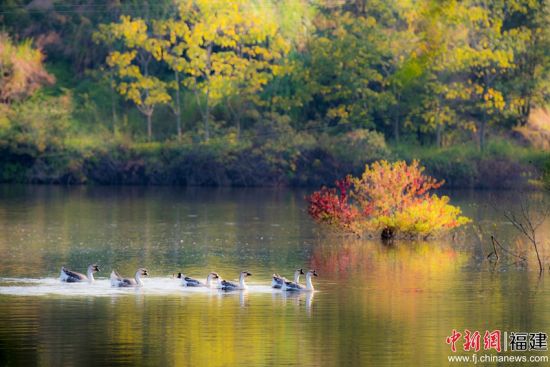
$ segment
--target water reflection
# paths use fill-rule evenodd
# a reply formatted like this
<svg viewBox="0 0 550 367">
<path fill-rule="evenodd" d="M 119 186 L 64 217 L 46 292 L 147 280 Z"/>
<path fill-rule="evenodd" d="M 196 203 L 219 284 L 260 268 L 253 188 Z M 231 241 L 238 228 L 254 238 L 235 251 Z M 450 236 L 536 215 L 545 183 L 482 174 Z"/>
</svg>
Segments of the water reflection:
<svg viewBox="0 0 550 367">
<path fill-rule="evenodd" d="M 91 364 L 122 365 L 133 364 L 199 366 L 235 364 L 325 366 L 354 365 L 446 365 L 449 349 L 444 340 L 452 329 L 542 331 L 550 324 L 550 287 L 546 278 L 539 279 L 536 272 L 507 267 L 492 272 L 485 258 L 489 250 L 486 242 L 478 242 L 472 232 L 465 232 L 456 240 L 404 243 L 386 246 L 376 241 L 363 241 L 324 235 L 306 216 L 302 192 L 267 190 L 197 190 L 166 188 L 104 188 L 0 187 L 0 365 L 74 365 Z M 253 273 L 248 291 L 227 293 L 186 289 L 170 278 L 174 272 L 183 271 L 188 275 L 202 279 L 211 271 L 232 275 L 244 269 Z M 316 268 L 320 276 L 315 279 L 316 293 L 285 293 L 270 289 L 271 273 L 291 274 L 297 267 Z M 483 204 L 486 193 L 453 193 L 452 197 L 468 216 L 505 227 L 504 241 L 517 241 L 502 219 Z M 95 261 L 103 268 L 94 287 L 69 287 L 54 280 L 62 263 L 80 269 Z M 152 272 L 141 290 L 110 289 L 107 278 L 112 267 L 129 274 L 142 265 Z M 502 205 L 514 205 L 513 201 L 501 200 Z M 16 295 L 17 288 L 27 296 Z"/>
</svg>

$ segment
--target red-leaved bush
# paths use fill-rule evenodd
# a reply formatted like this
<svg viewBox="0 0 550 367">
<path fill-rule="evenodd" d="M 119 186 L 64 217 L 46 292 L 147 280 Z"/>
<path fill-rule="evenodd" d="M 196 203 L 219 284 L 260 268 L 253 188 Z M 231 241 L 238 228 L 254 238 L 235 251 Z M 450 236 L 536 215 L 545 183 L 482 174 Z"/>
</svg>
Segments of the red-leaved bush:
<svg viewBox="0 0 550 367">
<path fill-rule="evenodd" d="M 314 220 L 340 229 L 358 234 L 367 231 L 382 230 L 382 237 L 393 237 L 399 232 L 409 237 L 422 236 L 426 237 L 439 232 L 457 227 L 468 222 L 468 218 L 461 216 L 460 209 L 449 204 L 449 197 L 439 197 L 431 192 L 439 188 L 444 183 L 422 173 L 425 169 L 415 160 L 410 165 L 403 161 L 392 163 L 380 161 L 367 166 L 361 177 L 355 178 L 350 176 L 336 182 L 336 188 L 324 187 L 307 198 L 309 205 L 308 211 Z"/>
<path fill-rule="evenodd" d="M 359 215 L 358 209 L 354 206 L 350 204 L 349 190 L 352 184 L 350 175 L 342 180 L 336 180 L 336 188 L 330 188 L 324 187 L 317 191 L 307 198 L 309 203 L 308 212 L 316 221 L 339 227 L 343 229 L 352 231 L 351 227 L 356 221 Z"/>
</svg>

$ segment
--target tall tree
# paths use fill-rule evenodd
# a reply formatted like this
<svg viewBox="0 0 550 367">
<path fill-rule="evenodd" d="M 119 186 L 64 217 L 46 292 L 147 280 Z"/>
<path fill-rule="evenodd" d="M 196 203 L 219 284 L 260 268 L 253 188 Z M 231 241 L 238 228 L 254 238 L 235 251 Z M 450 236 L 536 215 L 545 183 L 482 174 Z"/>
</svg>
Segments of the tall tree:
<svg viewBox="0 0 550 367">
<path fill-rule="evenodd" d="M 110 52 L 107 58 L 107 64 L 115 70 L 118 80 L 117 89 L 122 96 L 134 103 L 139 111 L 146 117 L 148 141 L 152 139 L 152 118 L 156 106 L 170 102 L 171 98 L 167 90 L 167 84 L 159 78 L 150 73 L 150 66 L 153 61 L 162 59 L 162 54 L 164 47 L 164 41 L 152 36 L 152 30 L 143 19 L 133 19 L 127 16 L 122 16 L 120 22 L 101 26 L 96 36 L 98 40 L 108 40 L 115 39 L 121 42 L 123 50 Z"/>
<path fill-rule="evenodd" d="M 391 95 L 387 89 L 387 76 L 384 72 L 391 57 L 386 37 L 375 18 L 369 15 L 359 14 L 337 8 L 330 7 L 323 10 L 315 21 L 317 29 L 307 45 L 307 53 L 303 58 L 305 67 L 301 69 L 307 74 L 307 88 L 312 94 L 308 107 L 328 123 L 334 125 L 341 124 L 351 127 L 374 127 L 374 114 L 376 110 L 382 109 L 390 103 Z"/>
<path fill-rule="evenodd" d="M 288 47 L 286 41 L 278 35 L 277 24 L 262 15 L 261 9 L 254 8 L 254 4 L 241 0 L 229 2 L 201 0 L 182 0 L 180 4 L 178 21 L 185 24 L 189 32 L 184 38 L 186 44 L 183 49 L 185 62 L 177 62 L 177 70 L 181 64 L 186 75 L 183 84 L 194 92 L 203 117 L 205 141 L 209 139 L 210 133 L 209 122 L 212 108 L 227 97 L 240 93 L 244 96 L 251 97 L 265 85 L 277 69 L 276 61 L 283 57 Z M 180 29 L 186 29 L 182 25 Z"/>
<path fill-rule="evenodd" d="M 524 37 L 523 29 L 507 29 L 503 28 L 505 17 L 508 7 L 512 1 L 496 0 L 490 2 L 482 0 L 472 0 L 467 2 L 453 2 L 453 6 L 446 8 L 457 21 L 455 29 L 461 36 L 455 48 L 446 55 L 446 65 L 455 76 L 448 85 L 447 98 L 457 102 L 457 110 L 463 119 L 471 120 L 475 124 L 478 138 L 479 147 L 482 151 L 486 146 L 487 126 L 491 123 L 497 124 L 506 106 L 506 92 L 499 81 L 507 77 L 514 67 L 514 55 L 524 46 L 518 40 Z"/>
</svg>

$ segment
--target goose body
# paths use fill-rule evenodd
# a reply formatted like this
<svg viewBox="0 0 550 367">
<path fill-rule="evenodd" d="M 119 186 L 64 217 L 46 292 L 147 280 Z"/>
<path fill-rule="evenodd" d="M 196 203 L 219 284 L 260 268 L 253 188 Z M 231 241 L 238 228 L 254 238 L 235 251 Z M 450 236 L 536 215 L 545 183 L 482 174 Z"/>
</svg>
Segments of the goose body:
<svg viewBox="0 0 550 367">
<path fill-rule="evenodd" d="M 215 279 L 219 279 L 219 277 L 217 273 L 213 272 L 209 273 L 206 279 L 206 283 L 202 283 L 198 280 L 188 277 L 179 272 L 175 278 L 181 279 L 183 287 L 206 287 L 211 288 L 212 286 L 212 280 Z"/>
<path fill-rule="evenodd" d="M 281 289 L 283 285 L 284 282 L 289 282 L 289 280 L 284 277 L 282 277 L 278 274 L 273 274 L 272 279 L 272 288 Z M 293 283 L 298 284 L 299 284 L 299 280 L 300 276 L 304 274 L 303 269 L 297 269 L 294 273 L 294 279 Z"/>
<path fill-rule="evenodd" d="M 119 273 L 114 270 L 111 273 L 110 278 L 111 286 L 116 287 L 133 287 L 142 286 L 143 284 L 141 280 L 141 276 L 147 276 L 148 274 L 146 269 L 141 268 L 136 271 L 134 279 L 128 278 L 123 278 Z"/>
<path fill-rule="evenodd" d="M 60 275 L 60 280 L 64 282 L 72 283 L 77 282 L 87 282 L 91 283 L 95 281 L 93 274 L 96 272 L 100 271 L 99 267 L 94 264 L 88 266 L 87 275 L 77 272 L 70 270 L 64 266 L 61 268 Z"/>
<path fill-rule="evenodd" d="M 247 276 L 251 276 L 252 274 L 246 271 L 244 271 L 240 273 L 239 282 L 238 284 L 224 280 L 221 280 L 220 284 L 220 288 L 225 291 L 244 290 L 248 288 L 246 284 L 245 283 L 245 279 Z"/>
<path fill-rule="evenodd" d="M 291 282 L 287 281 L 282 284 L 281 290 L 286 291 L 314 291 L 314 288 L 312 282 L 312 278 L 310 277 L 314 276 L 317 277 L 318 275 L 315 270 L 311 270 L 306 273 L 306 285 L 305 287 L 295 282 Z"/>
</svg>

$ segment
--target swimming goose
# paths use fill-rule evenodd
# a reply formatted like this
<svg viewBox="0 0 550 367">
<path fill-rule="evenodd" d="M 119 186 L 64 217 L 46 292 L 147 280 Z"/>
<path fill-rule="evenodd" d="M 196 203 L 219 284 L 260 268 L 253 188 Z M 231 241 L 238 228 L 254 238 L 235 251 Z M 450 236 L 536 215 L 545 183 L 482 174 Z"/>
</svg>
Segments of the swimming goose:
<svg viewBox="0 0 550 367">
<path fill-rule="evenodd" d="M 272 288 L 280 289 L 285 281 L 289 281 L 285 277 L 281 277 L 279 274 L 273 274 L 272 281 Z M 305 274 L 302 269 L 297 269 L 294 273 L 294 283 L 299 284 L 299 280 L 300 276 L 301 275 Z"/>
<path fill-rule="evenodd" d="M 134 279 L 127 278 L 123 278 L 119 273 L 113 270 L 110 276 L 111 286 L 116 287 L 133 287 L 142 286 L 143 284 L 141 280 L 141 276 L 147 276 L 148 274 L 147 269 L 141 268 L 136 271 Z"/>
<path fill-rule="evenodd" d="M 175 277 L 179 279 L 182 279 L 182 285 L 185 287 L 206 287 L 211 288 L 212 286 L 212 280 L 215 279 L 219 279 L 219 275 L 217 273 L 213 272 L 209 273 L 206 279 L 206 283 L 202 283 L 199 281 L 195 279 L 185 276 L 180 272 Z"/>
<path fill-rule="evenodd" d="M 63 266 L 60 273 L 60 280 L 64 282 L 70 282 L 68 283 L 77 282 L 83 282 L 87 281 L 91 283 L 95 281 L 93 274 L 100 271 L 99 267 L 95 263 L 88 266 L 87 272 L 87 276 L 83 274 L 70 270 Z"/>
<path fill-rule="evenodd" d="M 245 284 L 245 279 L 247 276 L 251 276 L 252 274 L 246 271 L 242 271 L 240 274 L 239 280 L 239 284 L 236 284 L 225 280 L 221 280 L 221 289 L 225 291 L 240 290 L 245 290 L 249 287 Z"/>
<path fill-rule="evenodd" d="M 311 270 L 306 273 L 306 287 L 304 287 L 294 282 L 289 282 L 287 281 L 283 283 L 281 290 L 286 291 L 314 291 L 314 287 L 313 286 L 311 277 L 314 276 L 318 277 L 318 275 L 315 270 Z"/>
</svg>

